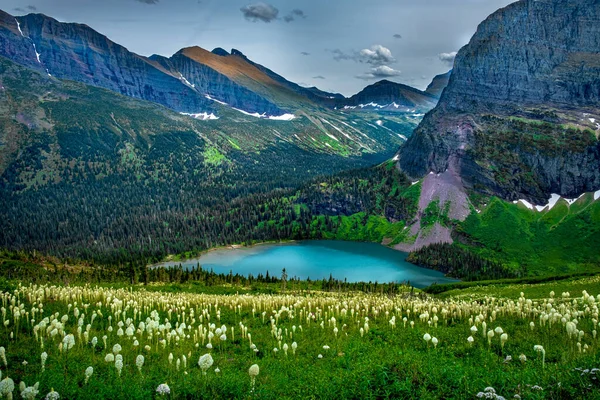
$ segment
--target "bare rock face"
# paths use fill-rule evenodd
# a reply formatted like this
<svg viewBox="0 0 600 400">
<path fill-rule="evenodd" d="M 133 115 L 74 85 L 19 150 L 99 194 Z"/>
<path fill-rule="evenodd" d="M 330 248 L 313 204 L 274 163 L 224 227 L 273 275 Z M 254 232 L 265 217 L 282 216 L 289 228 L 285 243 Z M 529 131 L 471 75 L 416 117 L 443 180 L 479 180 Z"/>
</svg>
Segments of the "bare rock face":
<svg viewBox="0 0 600 400">
<path fill-rule="evenodd" d="M 600 84 L 600 3 L 596 0 L 522 0 L 495 12 L 482 23 L 468 45 L 459 51 L 449 83 L 436 108 L 429 113 L 400 152 L 399 167 L 412 177 L 420 177 L 431 171 L 438 173 L 450 168 L 458 172 L 464 184 L 481 192 L 497 195 L 509 200 L 524 198 L 544 204 L 552 192 L 568 197 L 600 188 Z"/>
<path fill-rule="evenodd" d="M 438 98 L 440 98 L 443 91 L 447 86 L 449 82 L 450 76 L 453 71 L 448 71 L 447 73 L 438 75 L 434 77 L 432 81 L 426 89 L 426 92 Z"/>
</svg>

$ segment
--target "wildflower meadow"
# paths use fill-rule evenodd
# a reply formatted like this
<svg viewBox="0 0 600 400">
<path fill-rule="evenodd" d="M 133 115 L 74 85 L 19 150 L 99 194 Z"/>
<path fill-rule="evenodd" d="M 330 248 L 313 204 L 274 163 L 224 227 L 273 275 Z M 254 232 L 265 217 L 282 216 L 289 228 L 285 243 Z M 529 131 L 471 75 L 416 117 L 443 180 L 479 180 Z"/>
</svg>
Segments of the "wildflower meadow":
<svg viewBox="0 0 600 400">
<path fill-rule="evenodd" d="M 600 398 L 598 379 L 598 307 L 600 295 L 590 293 L 548 292 L 544 298 L 527 298 L 526 289 L 516 297 L 456 296 L 440 298 L 408 293 L 394 296 L 359 293 L 304 292 L 272 294 L 216 295 L 148 290 L 141 286 L 122 288 L 20 284 L 1 293 L 0 362 L 0 396 L 10 399 L 164 399 L 238 398 L 242 399 L 321 398 L 408 398 L 412 399 L 455 398 L 589 399 Z"/>
</svg>

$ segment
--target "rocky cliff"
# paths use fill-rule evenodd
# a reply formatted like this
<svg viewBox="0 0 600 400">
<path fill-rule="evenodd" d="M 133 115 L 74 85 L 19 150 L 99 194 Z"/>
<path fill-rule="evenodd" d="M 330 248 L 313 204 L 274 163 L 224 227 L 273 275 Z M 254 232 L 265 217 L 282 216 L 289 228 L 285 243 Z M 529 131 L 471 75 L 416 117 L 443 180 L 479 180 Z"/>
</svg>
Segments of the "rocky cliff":
<svg viewBox="0 0 600 400">
<path fill-rule="evenodd" d="M 598 141 L 600 122 L 600 2 L 596 0 L 522 0 L 497 11 L 481 23 L 469 44 L 459 51 L 449 83 L 436 108 L 427 114 L 413 136 L 399 152 L 399 167 L 412 177 L 420 177 L 431 171 L 438 173 L 448 169 L 460 176 L 466 187 L 512 200 L 524 198 L 538 204 L 545 204 L 553 192 L 570 198 L 600 188 L 600 145 Z"/>
<path fill-rule="evenodd" d="M 425 91 L 430 94 L 438 98 L 440 98 L 443 91 L 447 86 L 449 82 L 450 74 L 451 76 L 452 71 L 448 71 L 447 73 L 438 75 L 434 77 L 432 81 L 428 86 Z"/>
<path fill-rule="evenodd" d="M 198 112 L 210 110 L 213 103 L 174 76 L 165 71 L 148 59 L 131 52 L 85 25 L 79 24 L 64 23 L 40 14 L 31 14 L 16 18 L 0 11 L 0 54 L 18 63 L 47 73 L 58 78 L 69 79 L 104 88 L 129 96 L 161 104 L 178 111 Z"/>
</svg>

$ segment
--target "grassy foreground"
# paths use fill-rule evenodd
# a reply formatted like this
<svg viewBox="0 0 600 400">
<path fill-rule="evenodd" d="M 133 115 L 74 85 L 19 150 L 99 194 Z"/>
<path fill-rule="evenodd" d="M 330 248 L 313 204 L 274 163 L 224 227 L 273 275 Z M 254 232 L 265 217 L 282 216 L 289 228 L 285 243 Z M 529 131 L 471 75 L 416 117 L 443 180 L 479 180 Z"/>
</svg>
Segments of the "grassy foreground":
<svg viewBox="0 0 600 400">
<path fill-rule="evenodd" d="M 502 298 L 489 297 L 474 287 L 440 298 L 407 295 L 392 296 L 358 293 L 299 292 L 287 294 L 227 295 L 171 293 L 154 285 L 150 291 L 140 286 L 129 288 L 36 285 L 7 287 L 1 293 L 3 324 L 0 328 L 0 367 L 2 374 L 0 393 L 8 398 L 10 392 L 13 398 L 44 398 L 52 388 L 64 399 L 230 398 L 352 398 L 469 399 L 492 387 L 498 397 L 581 399 L 600 398 L 600 391 L 595 368 L 599 367 L 597 328 L 600 277 L 561 282 L 554 295 L 552 285 L 503 287 Z M 585 288 L 596 289 L 589 294 Z"/>
</svg>

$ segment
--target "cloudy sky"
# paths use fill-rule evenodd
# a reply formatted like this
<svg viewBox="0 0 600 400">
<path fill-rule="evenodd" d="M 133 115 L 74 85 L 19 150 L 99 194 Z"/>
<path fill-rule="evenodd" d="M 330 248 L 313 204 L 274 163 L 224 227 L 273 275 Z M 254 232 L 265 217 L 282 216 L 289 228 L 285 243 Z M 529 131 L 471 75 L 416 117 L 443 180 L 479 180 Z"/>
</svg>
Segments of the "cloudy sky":
<svg viewBox="0 0 600 400">
<path fill-rule="evenodd" d="M 236 48 L 253 60 L 298 83 L 348 95 L 354 94 L 370 83 L 385 78 L 424 89 L 434 75 L 445 72 L 451 68 L 454 52 L 467 43 L 479 23 L 495 10 L 512 2 L 508 0 L 269 0 L 262 1 L 230 0 L 2 0 L 2 9 L 16 16 L 36 11 L 51 16 L 61 21 L 85 23 L 130 50 L 143 55 L 159 54 L 169 56 L 183 47 L 196 45 L 211 50 L 216 47 Z"/>
</svg>

